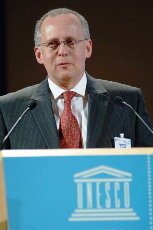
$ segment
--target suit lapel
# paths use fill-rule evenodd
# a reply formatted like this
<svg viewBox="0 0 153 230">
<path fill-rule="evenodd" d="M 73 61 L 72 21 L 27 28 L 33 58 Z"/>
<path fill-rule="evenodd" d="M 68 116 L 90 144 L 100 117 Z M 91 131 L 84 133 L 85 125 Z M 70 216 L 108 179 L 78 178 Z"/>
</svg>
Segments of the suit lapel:
<svg viewBox="0 0 153 230">
<path fill-rule="evenodd" d="M 97 143 L 102 132 L 103 127 L 104 123 L 104 119 L 107 113 L 107 109 L 108 103 L 110 99 L 109 99 L 107 90 L 96 80 L 96 81 L 88 75 L 87 76 L 87 83 L 88 103 L 88 117 L 87 136 L 87 148 L 91 148 L 97 147 Z"/>
<path fill-rule="evenodd" d="M 87 76 L 87 82 L 88 104 L 88 116 L 87 137 L 87 148 L 108 147 L 113 147 L 113 139 L 115 136 L 119 136 L 119 134 L 124 132 L 125 131 L 122 117 L 123 109 L 122 105 L 118 104 L 114 101 L 115 96 L 119 95 L 114 95 L 106 90 L 102 84 L 102 81 L 94 80 L 96 79 L 92 78 L 88 75 Z"/>
<path fill-rule="evenodd" d="M 35 109 L 31 111 L 34 119 L 36 123 L 39 128 L 41 134 L 45 141 L 48 148 L 59 148 L 59 137 L 57 129 L 53 111 L 52 106 L 51 98 L 51 94 L 48 85 L 48 83 L 47 78 L 46 80 L 42 82 L 34 93 L 31 98 L 37 102 L 37 105 Z"/>
<path fill-rule="evenodd" d="M 88 117 L 87 136 L 87 148 L 91 148 L 97 147 L 97 144 L 99 140 L 101 134 L 104 127 L 104 122 L 105 118 L 107 115 L 107 109 L 109 100 L 107 96 L 105 94 L 101 95 L 91 94 L 87 97 L 89 98 L 88 101 L 89 105 L 88 106 L 89 110 Z M 102 143 L 102 140 L 101 141 Z"/>
</svg>

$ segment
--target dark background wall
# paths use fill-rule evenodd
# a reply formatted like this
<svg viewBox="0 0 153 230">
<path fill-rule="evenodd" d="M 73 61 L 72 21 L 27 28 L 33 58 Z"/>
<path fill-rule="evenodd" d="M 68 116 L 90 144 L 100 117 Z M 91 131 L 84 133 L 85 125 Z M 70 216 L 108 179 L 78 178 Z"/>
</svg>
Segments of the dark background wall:
<svg viewBox="0 0 153 230">
<path fill-rule="evenodd" d="M 37 63 L 34 56 L 33 47 L 33 33 L 36 20 L 40 18 L 44 13 L 53 8 L 66 7 L 76 10 L 83 14 L 89 22 L 94 51 L 91 59 L 87 63 L 86 68 L 87 72 L 97 78 L 101 78 L 124 83 L 142 88 L 146 101 L 147 107 L 153 120 L 153 0 L 107 0 L 52 0 L 34 1 L 28 0 L 24 1 L 14 0 L 6 0 L 6 32 L 5 36 L 6 46 L 4 55 L 6 55 L 6 78 L 7 76 L 6 92 L 11 92 L 40 81 L 46 76 L 46 73 L 42 66 Z"/>
<path fill-rule="evenodd" d="M 0 26 L 1 30 L 0 41 L 0 48 L 1 46 L 0 51 L 1 55 L 0 62 L 0 95 L 2 95 L 6 93 L 7 78 L 6 77 L 6 28 L 5 11 L 5 4 L 4 0 L 3 0 L 1 1 L 0 2 Z"/>
</svg>

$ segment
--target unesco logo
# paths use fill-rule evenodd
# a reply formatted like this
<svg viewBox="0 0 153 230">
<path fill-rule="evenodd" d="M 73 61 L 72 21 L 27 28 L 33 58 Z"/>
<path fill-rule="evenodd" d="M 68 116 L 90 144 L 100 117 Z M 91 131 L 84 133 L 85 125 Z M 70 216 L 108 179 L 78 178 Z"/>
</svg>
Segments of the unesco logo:
<svg viewBox="0 0 153 230">
<path fill-rule="evenodd" d="M 139 215 L 138 217 L 131 206 L 131 200 L 130 187 L 132 180 L 132 174 L 130 173 L 102 165 L 91 169 L 80 172 L 74 175 L 74 183 L 76 183 L 77 194 L 76 201 L 77 206 L 68 221 L 119 221 L 136 220 L 140 220 Z"/>
</svg>

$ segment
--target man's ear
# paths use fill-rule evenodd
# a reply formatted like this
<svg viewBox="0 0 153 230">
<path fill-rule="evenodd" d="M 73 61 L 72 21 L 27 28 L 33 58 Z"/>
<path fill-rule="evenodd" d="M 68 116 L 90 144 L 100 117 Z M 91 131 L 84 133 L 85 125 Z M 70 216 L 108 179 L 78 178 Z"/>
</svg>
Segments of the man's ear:
<svg viewBox="0 0 153 230">
<path fill-rule="evenodd" d="M 43 64 L 43 60 L 41 52 L 38 47 L 34 47 L 34 51 L 36 59 L 39 64 Z"/>
<path fill-rule="evenodd" d="M 90 39 L 88 42 L 87 40 L 86 53 L 86 58 L 90 58 L 92 54 L 92 41 Z"/>
</svg>

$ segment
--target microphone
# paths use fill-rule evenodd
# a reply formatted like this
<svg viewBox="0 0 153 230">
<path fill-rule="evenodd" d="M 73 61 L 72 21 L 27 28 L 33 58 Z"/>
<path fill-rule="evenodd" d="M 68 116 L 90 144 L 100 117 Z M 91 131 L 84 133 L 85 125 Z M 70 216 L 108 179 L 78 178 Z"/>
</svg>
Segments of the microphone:
<svg viewBox="0 0 153 230">
<path fill-rule="evenodd" d="M 125 105 L 129 108 L 132 110 L 130 111 L 134 111 L 133 112 L 141 121 L 144 125 L 151 133 L 152 135 L 153 133 L 153 131 L 147 124 L 140 115 L 136 112 L 132 106 L 123 100 L 124 99 L 119 96 L 116 96 L 115 99 L 115 101 Z"/>
<path fill-rule="evenodd" d="M 36 106 L 37 104 L 35 100 L 31 100 L 28 105 L 27 107 L 19 117 L 10 130 L 4 138 L 2 144 L 1 149 L 3 149 L 3 147 L 8 138 L 13 131 L 20 121 L 29 110 L 33 110 Z"/>
</svg>

